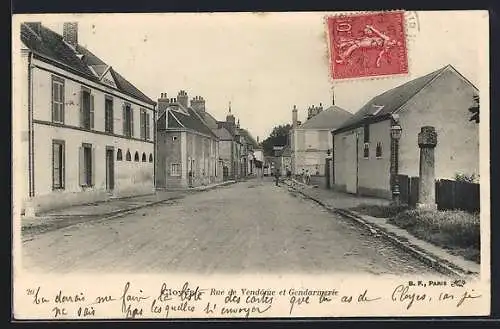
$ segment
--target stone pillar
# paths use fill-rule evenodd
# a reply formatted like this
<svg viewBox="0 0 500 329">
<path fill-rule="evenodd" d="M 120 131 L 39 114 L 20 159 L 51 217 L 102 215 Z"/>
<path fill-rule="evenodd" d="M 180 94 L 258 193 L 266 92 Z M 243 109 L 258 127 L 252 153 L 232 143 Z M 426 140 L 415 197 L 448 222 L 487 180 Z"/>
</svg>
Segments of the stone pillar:
<svg viewBox="0 0 500 329">
<path fill-rule="evenodd" d="M 418 136 L 418 143 L 420 150 L 419 186 L 419 193 L 417 207 L 433 210 L 437 209 L 435 198 L 435 158 L 434 153 L 437 142 L 437 134 L 434 127 L 430 126 L 423 126 Z"/>
</svg>

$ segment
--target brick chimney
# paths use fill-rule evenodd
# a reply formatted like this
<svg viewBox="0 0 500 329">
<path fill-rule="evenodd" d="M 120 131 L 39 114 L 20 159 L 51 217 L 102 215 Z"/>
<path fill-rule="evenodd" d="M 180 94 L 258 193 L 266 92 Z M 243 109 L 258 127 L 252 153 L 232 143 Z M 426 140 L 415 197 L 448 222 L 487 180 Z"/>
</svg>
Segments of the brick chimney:
<svg viewBox="0 0 500 329">
<path fill-rule="evenodd" d="M 188 96 L 186 91 L 182 90 L 180 90 L 178 94 L 177 99 L 178 103 L 182 105 L 183 107 L 187 108 L 188 106 Z"/>
<path fill-rule="evenodd" d="M 63 25 L 63 40 L 74 48 L 76 48 L 78 44 L 78 23 L 76 22 L 65 22 Z"/>
<path fill-rule="evenodd" d="M 160 116 L 165 112 L 167 108 L 170 103 L 170 99 L 167 97 L 167 93 L 161 93 L 161 95 L 157 102 L 158 106 L 158 116 Z"/>
<path fill-rule="evenodd" d="M 193 98 L 190 103 L 191 107 L 192 108 L 198 111 L 200 111 L 204 112 L 205 110 L 205 102 L 204 98 L 200 96 L 197 96 Z"/>
</svg>

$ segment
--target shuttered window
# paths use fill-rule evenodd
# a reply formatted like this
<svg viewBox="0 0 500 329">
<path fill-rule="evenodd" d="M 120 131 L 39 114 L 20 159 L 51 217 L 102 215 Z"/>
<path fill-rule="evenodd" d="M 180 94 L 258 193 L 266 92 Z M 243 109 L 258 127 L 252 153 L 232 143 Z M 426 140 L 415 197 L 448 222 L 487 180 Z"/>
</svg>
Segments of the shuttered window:
<svg viewBox="0 0 500 329">
<path fill-rule="evenodd" d="M 140 117 L 140 138 L 145 140 L 149 140 L 150 138 L 150 115 L 146 110 L 142 109 L 141 108 Z"/>
<path fill-rule="evenodd" d="M 113 133 L 114 129 L 113 114 L 113 100 L 111 97 L 107 96 L 105 98 L 105 131 L 109 133 Z"/>
<path fill-rule="evenodd" d="M 95 185 L 95 149 L 89 144 L 84 143 L 80 148 L 79 153 L 79 166 L 80 182 L 80 186 L 89 187 Z"/>
<path fill-rule="evenodd" d="M 90 129 L 88 130 L 94 129 L 94 95 L 91 94 L 90 89 L 82 87 L 80 100 L 80 117 L 81 127 L 85 129 Z"/>
<path fill-rule="evenodd" d="M 53 189 L 64 189 L 65 183 L 65 145 L 64 141 L 58 141 L 54 140 L 52 146 L 52 152 L 53 162 L 52 171 L 53 185 Z"/>
<path fill-rule="evenodd" d="M 64 80 L 56 76 L 52 76 L 52 121 L 59 123 L 64 123 Z"/>
<path fill-rule="evenodd" d="M 133 113 L 133 109 L 132 109 L 130 104 L 124 104 L 123 109 L 123 135 L 127 137 L 132 137 L 134 136 Z"/>
</svg>

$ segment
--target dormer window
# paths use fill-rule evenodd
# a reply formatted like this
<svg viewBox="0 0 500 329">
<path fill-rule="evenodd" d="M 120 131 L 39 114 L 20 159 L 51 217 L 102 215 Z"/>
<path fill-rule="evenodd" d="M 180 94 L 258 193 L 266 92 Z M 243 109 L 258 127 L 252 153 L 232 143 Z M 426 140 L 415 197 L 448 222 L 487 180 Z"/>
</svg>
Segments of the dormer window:
<svg viewBox="0 0 500 329">
<path fill-rule="evenodd" d="M 384 107 L 384 105 L 372 105 L 375 111 L 371 114 L 373 115 L 377 115 Z"/>
</svg>

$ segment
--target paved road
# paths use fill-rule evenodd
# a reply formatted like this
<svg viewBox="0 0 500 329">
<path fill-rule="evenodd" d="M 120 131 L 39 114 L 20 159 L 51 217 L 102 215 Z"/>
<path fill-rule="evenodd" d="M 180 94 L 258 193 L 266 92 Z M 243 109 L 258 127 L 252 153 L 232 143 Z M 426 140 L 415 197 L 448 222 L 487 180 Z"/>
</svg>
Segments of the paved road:
<svg viewBox="0 0 500 329">
<path fill-rule="evenodd" d="M 185 197 L 167 204 L 145 208 L 121 218 L 83 223 L 35 236 L 33 240 L 23 242 L 23 265 L 32 270 L 58 272 L 84 271 L 93 272 L 157 272 L 175 271 L 203 273 L 264 273 L 268 272 L 321 273 L 350 272 L 358 274 L 410 274 L 435 273 L 416 259 L 346 219 L 331 214 L 315 203 L 293 194 L 283 187 L 275 187 L 271 179 L 248 181 Z"/>
</svg>

